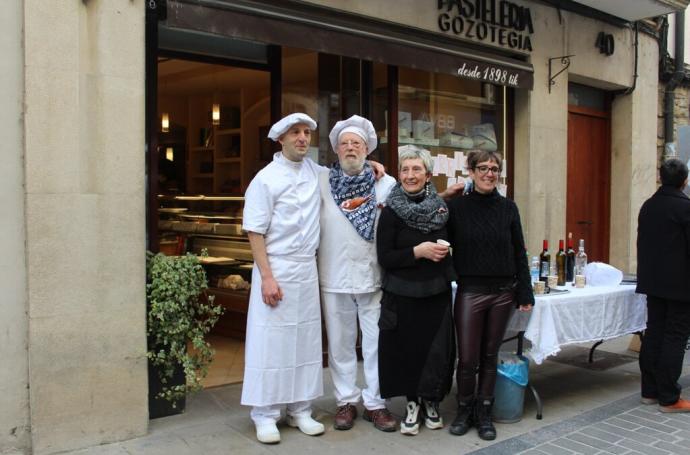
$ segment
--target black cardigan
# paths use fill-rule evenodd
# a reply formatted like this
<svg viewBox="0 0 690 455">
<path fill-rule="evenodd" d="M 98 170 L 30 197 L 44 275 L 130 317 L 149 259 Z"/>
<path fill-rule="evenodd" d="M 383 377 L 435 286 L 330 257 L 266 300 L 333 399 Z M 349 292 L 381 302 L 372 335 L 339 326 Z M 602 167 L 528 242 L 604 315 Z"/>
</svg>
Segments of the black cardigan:
<svg viewBox="0 0 690 455">
<path fill-rule="evenodd" d="M 668 186 L 662 186 L 642 205 L 638 219 L 637 256 L 637 292 L 661 298 L 679 301 L 690 302 L 690 200 L 681 190 Z"/>
<path fill-rule="evenodd" d="M 516 305 L 534 304 L 534 297 L 531 286 L 529 270 L 518 208 L 514 202 L 502 196 L 495 190 L 489 194 L 482 194 L 475 191 L 465 196 L 454 198 L 449 204 L 450 217 L 447 226 L 453 251 L 453 261 L 458 278 L 458 283 L 460 290 L 488 293 L 499 292 L 507 288 L 515 287 Z"/>
<path fill-rule="evenodd" d="M 439 239 L 448 240 L 448 235 L 445 227 L 427 234 L 410 227 L 389 207 L 384 207 L 380 216 L 376 235 L 378 260 L 383 269 L 382 289 L 391 293 L 410 297 L 425 297 L 438 294 L 447 291 L 450 287 L 450 282 L 456 279 L 455 273 L 449 255 L 439 262 L 435 262 L 425 258 L 415 259 L 413 249 L 417 244 L 427 241 L 435 242 Z"/>
</svg>

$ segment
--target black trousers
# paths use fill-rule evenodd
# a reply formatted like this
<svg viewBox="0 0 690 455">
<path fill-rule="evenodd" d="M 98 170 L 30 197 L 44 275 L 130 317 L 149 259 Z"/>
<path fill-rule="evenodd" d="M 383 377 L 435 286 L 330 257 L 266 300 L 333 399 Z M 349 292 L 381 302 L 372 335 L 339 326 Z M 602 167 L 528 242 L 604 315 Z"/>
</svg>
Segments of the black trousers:
<svg viewBox="0 0 690 455">
<path fill-rule="evenodd" d="M 456 379 L 458 387 L 458 395 L 460 399 L 475 395 L 475 386 L 477 386 L 477 395 L 484 397 L 493 397 L 497 371 L 497 357 L 514 304 L 514 291 L 495 294 L 485 294 L 466 292 L 458 292 L 455 304 L 455 317 L 458 345 L 458 353 L 459 359 L 457 368 Z M 479 375 L 478 384 L 475 378 L 478 370 Z"/>
<path fill-rule="evenodd" d="M 672 405 L 678 401 L 681 389 L 677 382 L 681 373 L 687 340 L 690 335 L 690 302 L 682 302 L 664 299 L 652 296 L 647 296 L 647 308 L 648 312 L 647 327 L 642 343 L 639 359 L 639 363 L 641 374 L 641 393 L 644 398 L 657 398 L 660 405 Z"/>
</svg>

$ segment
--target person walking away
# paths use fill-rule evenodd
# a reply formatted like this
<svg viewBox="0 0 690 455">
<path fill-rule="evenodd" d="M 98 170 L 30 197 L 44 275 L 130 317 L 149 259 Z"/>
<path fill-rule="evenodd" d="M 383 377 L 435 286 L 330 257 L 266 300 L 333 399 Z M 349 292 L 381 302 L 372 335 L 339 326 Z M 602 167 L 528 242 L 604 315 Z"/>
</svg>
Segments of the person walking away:
<svg viewBox="0 0 690 455">
<path fill-rule="evenodd" d="M 641 377 L 641 400 L 643 404 L 658 404 L 659 411 L 669 413 L 690 412 L 690 401 L 681 397 L 681 390 L 677 382 L 681 373 L 687 340 L 690 335 L 690 200 L 682 191 L 688 183 L 688 166 L 678 159 L 669 159 L 660 166 L 661 187 L 641 207 L 638 218 L 637 253 L 637 292 L 647 296 L 647 325 L 642 342 L 639 358 Z"/>
</svg>

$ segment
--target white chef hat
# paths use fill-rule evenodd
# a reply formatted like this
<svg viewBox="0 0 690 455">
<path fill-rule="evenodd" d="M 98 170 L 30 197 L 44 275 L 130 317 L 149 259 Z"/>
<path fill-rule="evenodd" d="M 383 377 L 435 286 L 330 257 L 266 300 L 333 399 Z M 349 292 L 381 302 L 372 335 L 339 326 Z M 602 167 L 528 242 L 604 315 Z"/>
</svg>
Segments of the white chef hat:
<svg viewBox="0 0 690 455">
<path fill-rule="evenodd" d="M 372 123 L 372 122 L 365 118 L 354 114 L 353 116 L 345 120 L 337 122 L 329 134 L 329 138 L 333 151 L 337 152 L 339 140 L 341 135 L 347 132 L 355 133 L 363 139 L 367 145 L 369 154 L 375 150 L 378 144 L 376 132 Z"/>
<path fill-rule="evenodd" d="M 287 132 L 293 125 L 302 123 L 307 125 L 311 130 L 315 130 L 317 128 L 317 124 L 311 117 L 304 113 L 293 113 L 281 119 L 272 126 L 268 134 L 268 138 L 277 142 L 281 136 Z"/>
</svg>

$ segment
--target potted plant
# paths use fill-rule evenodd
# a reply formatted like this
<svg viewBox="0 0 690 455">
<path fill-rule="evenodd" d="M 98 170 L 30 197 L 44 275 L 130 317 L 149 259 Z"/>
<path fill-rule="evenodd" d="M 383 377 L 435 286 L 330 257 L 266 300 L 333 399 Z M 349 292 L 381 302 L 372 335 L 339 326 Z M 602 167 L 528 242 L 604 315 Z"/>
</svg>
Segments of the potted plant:
<svg viewBox="0 0 690 455">
<path fill-rule="evenodd" d="M 184 412 L 186 394 L 202 389 L 201 381 L 206 375 L 213 356 L 213 350 L 205 338 L 222 314 L 223 308 L 214 304 L 213 297 L 208 295 L 206 274 L 197 257 L 189 253 L 183 256 L 170 256 L 148 253 L 147 258 L 147 325 L 149 372 L 149 404 L 150 418 L 154 418 Z"/>
</svg>

